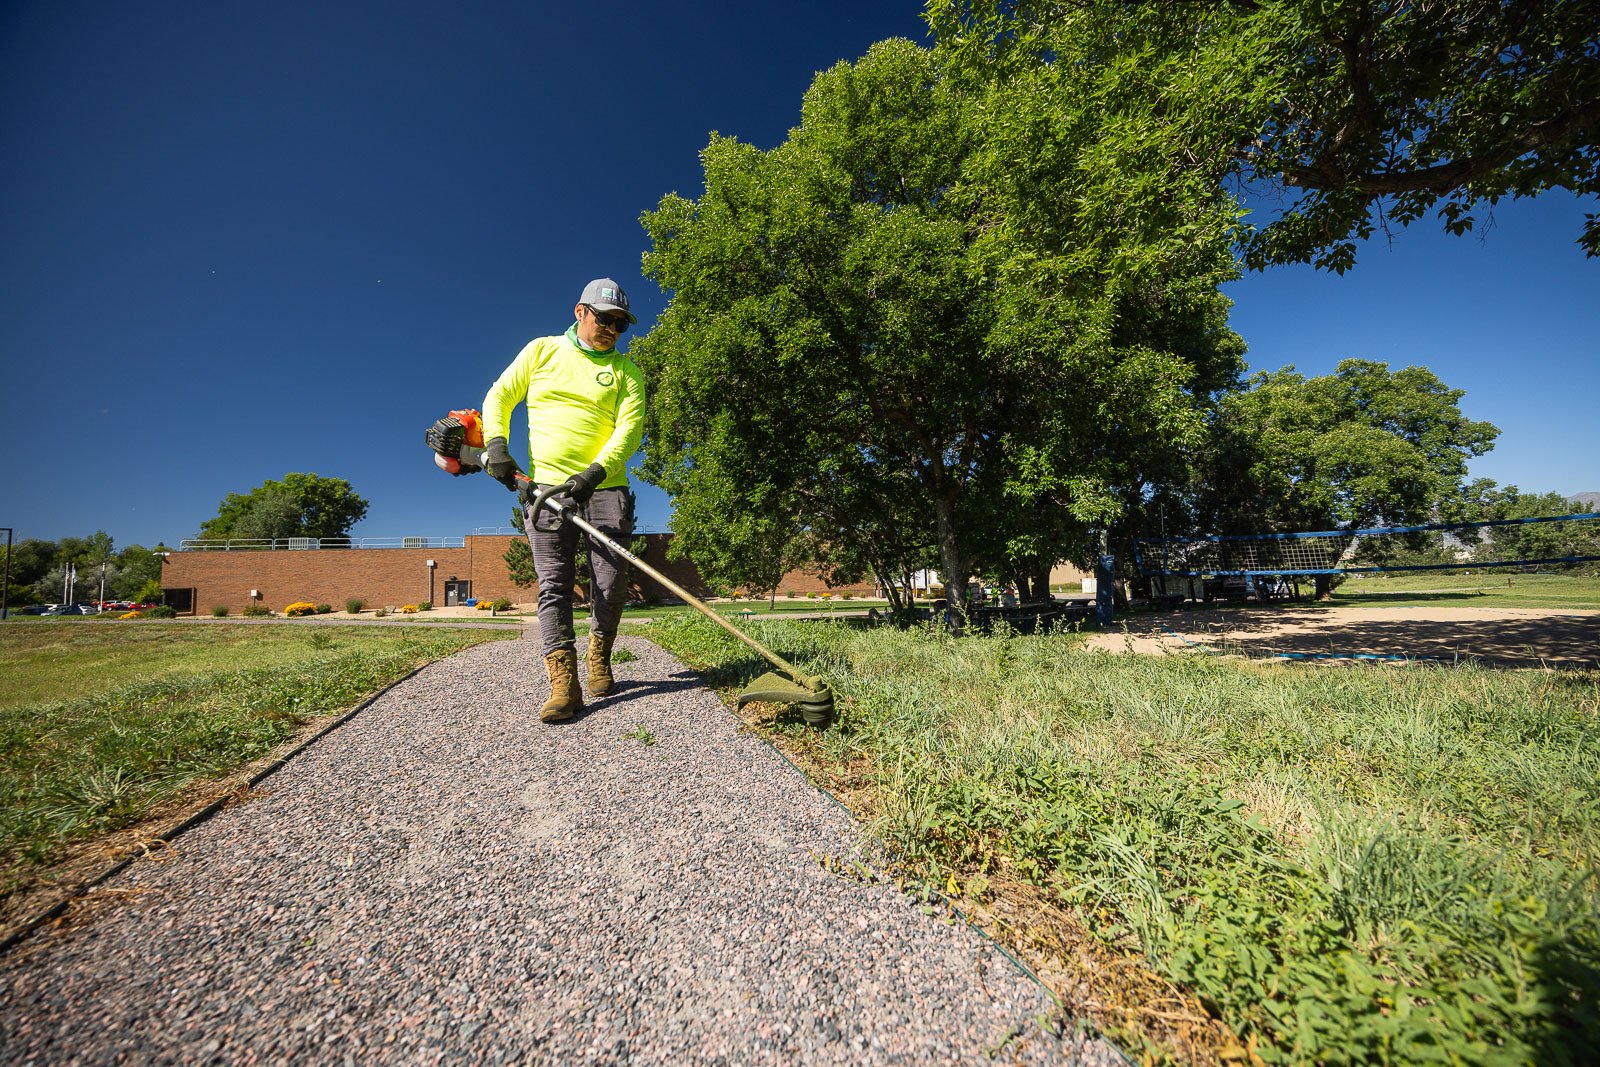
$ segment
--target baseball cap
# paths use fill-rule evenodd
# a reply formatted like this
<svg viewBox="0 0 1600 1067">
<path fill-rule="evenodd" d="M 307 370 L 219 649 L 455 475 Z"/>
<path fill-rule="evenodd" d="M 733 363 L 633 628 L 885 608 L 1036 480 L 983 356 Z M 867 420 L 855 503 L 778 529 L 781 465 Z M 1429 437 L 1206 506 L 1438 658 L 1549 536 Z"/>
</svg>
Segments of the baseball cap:
<svg viewBox="0 0 1600 1067">
<path fill-rule="evenodd" d="M 604 311 L 614 310 L 623 312 L 631 324 L 637 324 L 637 319 L 629 309 L 627 295 L 614 279 L 600 278 L 590 282 L 584 287 L 579 303 Z"/>
</svg>

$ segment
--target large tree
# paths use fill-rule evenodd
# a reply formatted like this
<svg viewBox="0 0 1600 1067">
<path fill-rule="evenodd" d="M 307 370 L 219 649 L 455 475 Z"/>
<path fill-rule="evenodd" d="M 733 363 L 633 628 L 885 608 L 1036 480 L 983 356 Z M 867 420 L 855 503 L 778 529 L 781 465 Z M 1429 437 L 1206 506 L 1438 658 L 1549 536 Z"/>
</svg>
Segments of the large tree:
<svg viewBox="0 0 1600 1067">
<path fill-rule="evenodd" d="M 1307 261 L 1342 272 L 1354 262 L 1356 241 L 1389 222 L 1406 225 L 1433 210 L 1450 232 L 1466 232 L 1487 204 L 1557 188 L 1588 195 L 1600 192 L 1600 8 L 1591 0 L 1216 0 L 1179 4 L 1158 0 L 931 0 L 928 15 L 944 49 L 970 69 L 1002 78 L 1045 68 L 1075 79 L 1084 70 L 1128 88 L 1132 70 L 1153 70 L 1142 96 L 1121 102 L 1128 115 L 1153 117 L 1146 137 L 1186 149 L 1181 167 L 1163 180 L 1223 181 L 1231 175 L 1262 194 L 1291 189 L 1294 200 L 1271 224 L 1242 231 L 1242 246 L 1251 265 Z M 1591 214 L 1580 241 L 1590 255 L 1600 254 L 1600 216 Z"/>
<path fill-rule="evenodd" d="M 1056 137 L 1048 158 L 1005 161 L 1030 120 L 989 86 L 947 79 L 936 55 L 905 41 L 889 41 L 818 76 L 803 100 L 801 125 L 768 153 L 716 136 L 702 154 L 706 190 L 698 202 L 670 195 L 645 219 L 653 244 L 644 269 L 674 296 L 654 328 L 632 351 L 653 384 L 645 471 L 691 512 L 697 496 L 786 516 L 825 545 L 838 540 L 870 559 L 870 531 L 896 530 L 900 567 L 920 540 L 934 549 L 954 607 L 965 613 L 968 577 L 991 560 L 1060 558 L 1067 530 L 1114 515 L 1123 483 L 1152 460 L 1136 452 L 1168 452 L 1199 431 L 1208 397 L 1237 373 L 1239 345 L 1225 327 L 1216 285 L 1232 275 L 1226 244 L 1232 217 L 1214 189 L 1155 190 L 1142 158 L 1128 174 L 1094 155 L 1099 126 L 1087 100 L 1082 124 Z M 1121 198 L 1127 227 L 1107 231 L 1106 191 L 1142 183 L 1143 192 Z M 1018 188 L 1030 175 L 1066 199 L 1043 210 Z M 926 532 L 921 539 L 899 533 L 908 521 Z"/>
<path fill-rule="evenodd" d="M 1201 467 L 1197 503 L 1198 528 L 1227 535 L 1427 523 L 1440 518 L 1461 494 L 1469 459 L 1488 452 L 1499 431 L 1489 423 L 1467 419 L 1459 410 L 1463 391 L 1448 388 L 1428 368 L 1411 366 L 1392 372 L 1385 363 L 1345 359 L 1334 374 L 1307 379 L 1290 367 L 1253 376 L 1245 389 L 1223 400 L 1210 437 L 1211 452 Z"/>
<path fill-rule="evenodd" d="M 220 502 L 217 516 L 203 524 L 199 537 L 215 539 L 237 538 L 264 539 L 293 537 L 346 538 L 351 527 L 366 514 L 368 502 L 356 494 L 345 479 L 323 477 L 313 473 L 287 473 L 281 481 L 270 480 L 244 494 L 230 493 Z"/>
</svg>

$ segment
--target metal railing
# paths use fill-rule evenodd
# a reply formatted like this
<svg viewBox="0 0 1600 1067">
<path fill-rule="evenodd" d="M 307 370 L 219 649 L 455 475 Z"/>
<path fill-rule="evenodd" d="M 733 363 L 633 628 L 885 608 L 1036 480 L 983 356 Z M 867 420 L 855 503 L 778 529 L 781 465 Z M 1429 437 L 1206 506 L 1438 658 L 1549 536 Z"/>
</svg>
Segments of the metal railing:
<svg viewBox="0 0 1600 1067">
<path fill-rule="evenodd" d="M 316 538 L 244 539 L 184 539 L 179 544 L 179 551 L 284 551 L 346 549 L 386 549 L 401 548 L 424 549 L 465 548 L 465 537 L 409 537 Z"/>
</svg>

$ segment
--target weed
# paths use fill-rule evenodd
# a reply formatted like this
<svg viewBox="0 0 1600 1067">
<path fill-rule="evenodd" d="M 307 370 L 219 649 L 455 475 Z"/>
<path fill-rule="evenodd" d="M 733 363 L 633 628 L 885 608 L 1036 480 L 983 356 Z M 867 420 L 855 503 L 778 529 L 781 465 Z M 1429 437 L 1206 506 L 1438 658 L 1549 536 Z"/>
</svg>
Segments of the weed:
<svg viewBox="0 0 1600 1067">
<path fill-rule="evenodd" d="M 654 734 L 642 725 L 638 725 L 632 730 L 622 734 L 620 738 L 637 740 L 646 746 L 653 746 L 657 740 Z"/>
<path fill-rule="evenodd" d="M 852 782 L 850 797 L 911 876 L 980 898 L 999 874 L 1037 886 L 1039 907 L 1073 915 L 1106 949 L 1137 959 L 1197 997 L 1264 1062 L 1572 1062 L 1571 1051 L 1600 1042 L 1600 813 L 1600 678 L 1585 672 L 1515 672 L 1424 667 L 1314 671 L 1220 659 L 1079 653 L 1075 635 L 952 638 L 943 633 L 769 623 L 759 636 L 796 664 L 829 679 L 847 712 L 844 726 L 798 741 L 813 764 Z M 755 667 L 749 654 L 699 620 L 658 620 L 650 634 L 721 685 L 739 684 Z M 1131 1045 L 1154 1048 L 1135 1011 L 1102 1022 Z"/>
</svg>

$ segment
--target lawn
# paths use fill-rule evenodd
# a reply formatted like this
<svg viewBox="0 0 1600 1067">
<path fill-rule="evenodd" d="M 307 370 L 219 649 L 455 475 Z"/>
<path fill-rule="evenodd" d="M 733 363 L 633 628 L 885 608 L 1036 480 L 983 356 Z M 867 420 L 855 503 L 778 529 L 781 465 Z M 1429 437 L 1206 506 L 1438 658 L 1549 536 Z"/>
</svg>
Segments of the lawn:
<svg viewBox="0 0 1600 1067">
<path fill-rule="evenodd" d="M 0 672 L 7 680 L 0 698 L 0 894 L 13 889 L 61 854 L 62 848 L 135 823 L 161 804 L 266 754 L 310 722 L 348 709 L 415 668 L 486 640 L 516 636 L 496 630 L 353 626 L 238 625 L 84 620 L 0 625 Z"/>
<path fill-rule="evenodd" d="M 1584 1063 L 1600 1038 L 1600 798 L 1600 673 L 1408 666 L 1317 668 L 1203 658 L 1081 652 L 1073 636 L 957 639 L 931 632 L 774 622 L 753 627 L 783 655 L 830 680 L 840 696 L 840 724 L 823 734 L 774 721 L 761 728 L 871 825 L 905 875 L 939 887 L 1054 982 L 1064 999 L 1141 1056 L 1187 1062 Z M 706 622 L 658 621 L 648 634 L 727 685 L 764 666 Z M 1072 957 L 1100 961 L 1087 973 Z"/>
<path fill-rule="evenodd" d="M 1329 603 L 1344 606 L 1379 606 L 1383 607 L 1436 606 L 1600 610 L 1600 577 L 1571 574 L 1525 574 L 1506 568 L 1451 574 L 1428 572 L 1349 578 L 1335 590 Z"/>
</svg>

